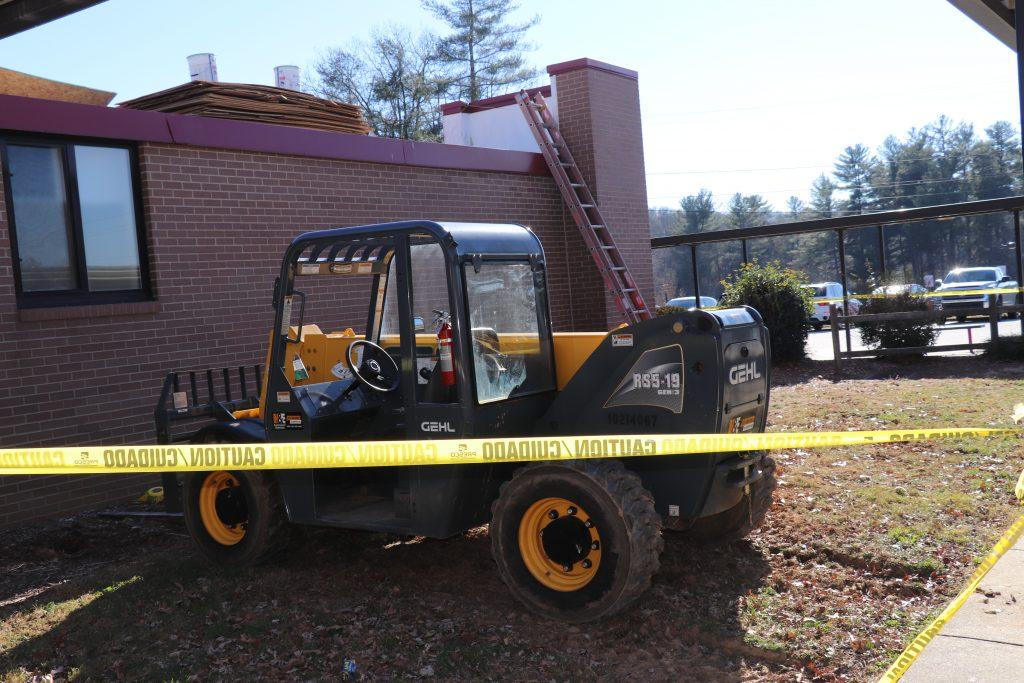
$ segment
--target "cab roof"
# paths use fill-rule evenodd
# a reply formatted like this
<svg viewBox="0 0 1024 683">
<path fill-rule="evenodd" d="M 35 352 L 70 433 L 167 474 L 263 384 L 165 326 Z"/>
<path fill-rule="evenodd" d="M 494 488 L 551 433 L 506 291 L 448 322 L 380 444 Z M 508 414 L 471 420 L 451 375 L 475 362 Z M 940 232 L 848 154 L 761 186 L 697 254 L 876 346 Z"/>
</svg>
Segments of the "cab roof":
<svg viewBox="0 0 1024 683">
<path fill-rule="evenodd" d="M 328 246 L 343 243 L 377 242 L 402 234 L 416 236 L 432 237 L 445 248 L 452 250 L 459 257 L 477 255 L 506 255 L 543 257 L 543 250 L 539 238 L 527 227 L 519 224 L 505 223 L 440 222 L 424 220 L 413 220 L 348 227 L 341 227 L 303 233 L 293 240 L 288 252 L 297 255 L 314 245 L 314 253 L 321 255 Z"/>
</svg>

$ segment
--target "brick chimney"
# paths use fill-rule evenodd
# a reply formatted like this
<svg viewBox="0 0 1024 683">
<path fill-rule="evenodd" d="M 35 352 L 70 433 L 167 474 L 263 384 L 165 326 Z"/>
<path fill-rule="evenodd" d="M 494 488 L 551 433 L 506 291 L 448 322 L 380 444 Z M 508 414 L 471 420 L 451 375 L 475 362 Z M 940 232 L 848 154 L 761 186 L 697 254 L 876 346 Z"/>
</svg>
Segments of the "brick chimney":
<svg viewBox="0 0 1024 683">
<path fill-rule="evenodd" d="M 553 94 L 556 98 L 559 127 L 590 187 L 621 251 L 649 306 L 654 305 L 651 247 L 637 72 L 590 59 L 584 58 L 547 66 L 547 72 L 551 77 Z M 611 297 L 606 292 L 581 238 L 577 235 L 567 236 L 567 248 L 571 265 L 578 264 L 572 283 L 583 300 L 574 295 L 572 304 L 577 330 L 590 324 L 601 330 L 624 320 Z"/>
</svg>

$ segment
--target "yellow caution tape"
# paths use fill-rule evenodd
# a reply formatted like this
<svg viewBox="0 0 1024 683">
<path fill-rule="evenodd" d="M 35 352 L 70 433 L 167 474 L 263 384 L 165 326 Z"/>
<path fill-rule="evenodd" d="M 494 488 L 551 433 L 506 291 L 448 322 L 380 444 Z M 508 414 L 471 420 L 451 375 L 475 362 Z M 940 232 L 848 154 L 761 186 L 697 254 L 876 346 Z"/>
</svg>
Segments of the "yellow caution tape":
<svg viewBox="0 0 1024 683">
<path fill-rule="evenodd" d="M 918 658 L 924 649 L 940 630 L 956 613 L 975 591 L 981 581 L 1000 558 L 1014 545 L 1024 532 L 1024 516 L 1021 516 L 1004 534 L 989 553 L 979 565 L 964 588 L 936 619 L 932 621 L 926 629 L 919 634 L 881 677 L 878 683 L 898 681 Z"/>
<path fill-rule="evenodd" d="M 938 290 L 917 294 L 909 294 L 914 298 L 952 298 L 968 296 L 978 296 L 990 294 L 1004 295 L 1020 293 L 1024 288 L 988 288 L 986 289 L 958 290 Z M 905 293 L 883 293 L 873 294 L 848 293 L 847 299 L 871 299 L 892 298 Z M 816 298 L 812 302 L 817 303 L 833 303 L 842 302 L 843 298 Z"/>
<path fill-rule="evenodd" d="M 1021 432 L 1019 428 L 962 428 L 958 429 L 919 429 L 834 432 L 674 434 L 617 435 L 345 442 L 158 445 L 144 446 L 106 446 L 0 449 L 0 475 L 53 474 L 93 474 L 161 472 L 210 471 L 223 469 L 248 470 L 444 465 L 505 462 L 663 456 L 799 448 L 803 449 L 929 440 L 943 438 L 980 437 Z"/>
</svg>

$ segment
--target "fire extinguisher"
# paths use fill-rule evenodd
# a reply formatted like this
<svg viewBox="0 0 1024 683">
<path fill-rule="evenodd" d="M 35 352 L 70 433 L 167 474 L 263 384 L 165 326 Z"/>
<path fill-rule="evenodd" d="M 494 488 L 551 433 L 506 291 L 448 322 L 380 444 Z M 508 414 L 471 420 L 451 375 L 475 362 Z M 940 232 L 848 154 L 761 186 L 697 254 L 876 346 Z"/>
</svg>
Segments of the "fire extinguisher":
<svg viewBox="0 0 1024 683">
<path fill-rule="evenodd" d="M 439 364 L 442 376 L 442 385 L 446 387 L 451 387 L 455 385 L 456 381 L 454 369 L 452 347 L 452 331 L 450 323 L 447 319 L 442 319 L 437 335 L 439 351 Z"/>
</svg>

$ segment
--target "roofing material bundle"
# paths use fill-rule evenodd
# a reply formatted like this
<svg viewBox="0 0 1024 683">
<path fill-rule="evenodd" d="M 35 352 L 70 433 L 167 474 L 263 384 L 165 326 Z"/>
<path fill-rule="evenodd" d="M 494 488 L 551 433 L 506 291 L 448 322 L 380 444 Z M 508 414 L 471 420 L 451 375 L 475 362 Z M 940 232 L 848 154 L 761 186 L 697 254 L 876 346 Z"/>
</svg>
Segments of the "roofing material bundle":
<svg viewBox="0 0 1024 683">
<path fill-rule="evenodd" d="M 119 103 L 120 107 L 179 114 L 188 114 L 365 135 L 371 130 L 357 105 L 335 102 L 292 90 L 260 85 L 199 81 L 194 81 L 172 88 Z"/>
</svg>

